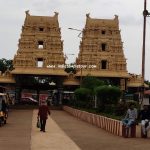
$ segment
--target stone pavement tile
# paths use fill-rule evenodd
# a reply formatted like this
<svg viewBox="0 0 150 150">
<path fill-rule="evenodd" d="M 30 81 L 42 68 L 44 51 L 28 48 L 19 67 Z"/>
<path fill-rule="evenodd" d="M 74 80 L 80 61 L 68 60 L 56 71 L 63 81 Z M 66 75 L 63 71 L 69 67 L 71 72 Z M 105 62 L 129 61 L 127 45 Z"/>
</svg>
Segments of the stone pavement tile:
<svg viewBox="0 0 150 150">
<path fill-rule="evenodd" d="M 36 127 L 37 117 L 37 110 L 34 110 L 33 113 L 32 125 L 31 138 L 31 150 L 80 150 L 80 149 L 65 133 L 65 132 L 60 129 L 60 128 L 54 121 L 51 117 L 48 117 L 47 123 L 46 126 L 46 132 L 40 132 L 38 128 Z"/>
</svg>

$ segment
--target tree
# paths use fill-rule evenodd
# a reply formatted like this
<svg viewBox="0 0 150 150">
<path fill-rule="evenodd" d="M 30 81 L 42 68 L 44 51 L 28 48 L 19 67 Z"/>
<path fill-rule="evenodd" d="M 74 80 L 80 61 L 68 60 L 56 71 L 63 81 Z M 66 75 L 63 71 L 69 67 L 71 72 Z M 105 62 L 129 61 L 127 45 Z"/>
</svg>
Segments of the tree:
<svg viewBox="0 0 150 150">
<path fill-rule="evenodd" d="M 107 105 L 108 106 L 109 106 L 110 109 L 112 106 L 112 105 L 116 105 L 121 95 L 121 92 L 119 88 L 115 86 L 103 85 L 104 86 L 100 86 L 95 88 L 95 92 L 97 96 L 98 104 L 99 109 L 103 111 Z"/>
<path fill-rule="evenodd" d="M 94 88 L 100 86 L 100 85 L 104 85 L 104 81 L 102 81 L 98 79 L 95 77 L 90 76 L 86 76 L 86 78 L 85 76 L 82 82 L 82 86 L 83 88 L 87 88 L 91 90 L 93 94 L 94 91 Z"/>
<path fill-rule="evenodd" d="M 68 65 L 65 69 L 65 70 L 67 73 L 71 73 L 72 72 L 74 74 L 76 74 L 76 71 L 75 64 L 72 63 Z"/>
<path fill-rule="evenodd" d="M 86 88 L 79 88 L 75 90 L 76 103 L 78 107 L 87 108 L 89 108 L 91 105 L 91 90 L 90 90 Z"/>
<path fill-rule="evenodd" d="M 75 92 L 76 98 L 79 105 L 79 101 L 81 106 L 82 105 L 84 107 L 93 107 L 91 106 L 95 104 L 91 104 L 94 102 L 94 100 L 93 102 L 95 93 L 94 89 L 99 86 L 102 85 L 106 84 L 104 83 L 105 82 L 98 79 L 99 78 L 94 77 L 87 75 L 89 76 L 84 77 L 82 83 L 81 88 L 77 89 Z"/>
<path fill-rule="evenodd" d="M 13 68 L 13 61 L 9 59 L 10 60 L 8 60 L 4 58 L 0 59 L 0 72 L 1 70 L 3 74 L 6 70 L 12 70 Z"/>
</svg>

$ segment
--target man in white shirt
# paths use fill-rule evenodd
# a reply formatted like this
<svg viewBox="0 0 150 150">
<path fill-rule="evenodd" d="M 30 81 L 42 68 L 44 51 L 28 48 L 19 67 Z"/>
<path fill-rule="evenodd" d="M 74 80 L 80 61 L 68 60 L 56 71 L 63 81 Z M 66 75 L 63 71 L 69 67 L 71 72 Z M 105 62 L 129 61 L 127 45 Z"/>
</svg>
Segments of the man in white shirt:
<svg viewBox="0 0 150 150">
<path fill-rule="evenodd" d="M 125 127 L 128 128 L 132 126 L 130 125 L 132 125 L 136 122 L 137 116 L 137 110 L 134 105 L 135 104 L 130 104 L 129 109 L 128 109 L 125 117 L 122 121 L 123 125 L 127 126 Z"/>
</svg>

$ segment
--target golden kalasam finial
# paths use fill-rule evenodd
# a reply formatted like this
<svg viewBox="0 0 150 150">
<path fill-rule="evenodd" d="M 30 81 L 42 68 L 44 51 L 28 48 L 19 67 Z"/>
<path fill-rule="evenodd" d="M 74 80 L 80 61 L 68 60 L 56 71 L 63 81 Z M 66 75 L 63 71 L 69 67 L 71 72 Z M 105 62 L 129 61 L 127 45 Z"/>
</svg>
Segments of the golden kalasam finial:
<svg viewBox="0 0 150 150">
<path fill-rule="evenodd" d="M 25 11 L 26 15 L 30 15 L 29 12 L 29 10 Z"/>
<path fill-rule="evenodd" d="M 118 15 L 114 15 L 116 20 L 118 20 Z"/>
<path fill-rule="evenodd" d="M 90 18 L 90 13 L 86 14 L 86 17 L 89 18 Z"/>
<path fill-rule="evenodd" d="M 58 16 L 59 13 L 58 12 L 54 12 L 56 17 L 57 16 Z"/>
</svg>

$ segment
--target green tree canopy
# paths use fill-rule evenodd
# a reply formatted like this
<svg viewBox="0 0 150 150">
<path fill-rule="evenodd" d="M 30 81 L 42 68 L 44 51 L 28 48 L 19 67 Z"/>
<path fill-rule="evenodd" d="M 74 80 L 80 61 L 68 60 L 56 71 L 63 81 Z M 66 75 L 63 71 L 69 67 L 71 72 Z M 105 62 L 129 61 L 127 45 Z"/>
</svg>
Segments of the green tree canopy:
<svg viewBox="0 0 150 150">
<path fill-rule="evenodd" d="M 94 88 L 99 86 L 104 85 L 104 81 L 102 81 L 95 77 L 89 76 L 87 76 L 83 78 L 82 85 L 83 88 L 87 88 L 93 91 L 94 93 Z"/>
<path fill-rule="evenodd" d="M 100 86 L 95 88 L 95 92 L 98 98 L 101 102 L 101 103 L 110 104 L 116 104 L 118 101 L 121 95 L 121 92 L 119 88 L 115 86 L 102 85 L 104 86 Z"/>
<path fill-rule="evenodd" d="M 10 59 L 6 60 L 8 59 L 3 58 L 1 59 L 0 60 L 0 72 L 1 70 L 3 74 L 6 70 L 12 70 L 13 68 L 13 61 Z"/>
<path fill-rule="evenodd" d="M 72 63 L 68 65 L 65 69 L 65 70 L 67 73 L 71 73 L 72 72 L 74 74 L 76 74 L 76 71 L 75 64 Z"/>
<path fill-rule="evenodd" d="M 89 89 L 85 88 L 79 88 L 75 90 L 75 95 L 77 100 L 85 101 L 90 97 L 91 93 L 91 91 Z"/>
<path fill-rule="evenodd" d="M 75 90 L 76 104 L 78 107 L 86 108 L 90 108 L 91 106 L 91 102 L 92 98 L 91 97 L 92 93 L 90 89 L 84 88 L 79 88 Z"/>
</svg>

